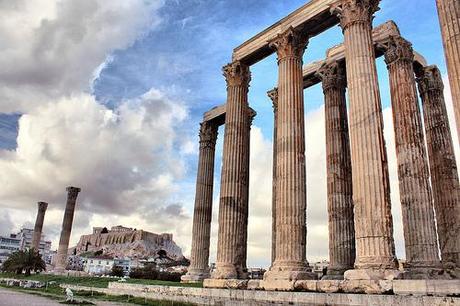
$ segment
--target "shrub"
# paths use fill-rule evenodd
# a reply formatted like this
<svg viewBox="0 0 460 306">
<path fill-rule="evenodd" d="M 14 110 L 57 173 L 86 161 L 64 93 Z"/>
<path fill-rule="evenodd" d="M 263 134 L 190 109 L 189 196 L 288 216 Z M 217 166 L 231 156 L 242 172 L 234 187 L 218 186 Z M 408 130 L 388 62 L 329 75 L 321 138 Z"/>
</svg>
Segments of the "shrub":
<svg viewBox="0 0 460 306">
<path fill-rule="evenodd" d="M 124 276 L 124 272 L 123 267 L 115 265 L 112 268 L 112 270 L 110 274 L 111 276 L 122 277 Z"/>
</svg>

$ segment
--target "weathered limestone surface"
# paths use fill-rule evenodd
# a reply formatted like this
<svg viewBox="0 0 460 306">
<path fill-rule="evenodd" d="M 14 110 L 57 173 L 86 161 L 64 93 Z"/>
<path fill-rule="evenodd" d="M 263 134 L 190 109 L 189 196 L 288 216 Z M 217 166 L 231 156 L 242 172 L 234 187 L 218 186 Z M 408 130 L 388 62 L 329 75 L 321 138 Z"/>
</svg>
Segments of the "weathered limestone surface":
<svg viewBox="0 0 460 306">
<path fill-rule="evenodd" d="M 344 43 L 346 52 L 346 65 L 350 106 L 349 113 L 353 176 L 353 197 L 355 208 L 355 229 L 357 253 L 355 268 L 376 270 L 389 269 L 395 269 L 396 265 L 389 187 L 389 180 L 385 142 L 383 135 L 383 120 L 375 60 L 375 52 L 372 37 L 371 19 L 373 14 L 378 8 L 379 0 L 342 0 L 332 9 L 339 14 L 344 35 Z M 352 271 L 346 271 L 345 278 L 361 277 L 362 271 L 354 275 Z"/>
<path fill-rule="evenodd" d="M 395 136 L 401 206 L 402 210 L 406 257 L 406 268 L 431 268 L 440 266 L 434 214 L 432 203 L 432 195 L 429 177 L 429 169 L 423 132 L 422 121 L 418 101 L 415 77 L 413 65 L 414 56 L 411 44 L 400 36 L 392 36 L 384 45 L 386 46 L 385 59 L 389 70 L 392 108 Z"/>
<path fill-rule="evenodd" d="M 353 268 L 355 257 L 354 212 L 352 189 L 352 175 L 346 100 L 346 78 L 344 69 L 340 63 L 334 61 L 324 65 L 318 72 L 318 76 L 322 81 L 325 100 L 326 144 L 327 172 L 328 209 L 329 241 L 329 265 L 325 279 L 342 279 L 345 271 Z"/>
<path fill-rule="evenodd" d="M 42 230 L 44 221 L 45 214 L 48 206 L 48 203 L 44 202 L 38 202 L 38 210 L 33 234 L 31 247 L 38 251 L 42 234 Z"/>
<path fill-rule="evenodd" d="M 214 180 L 214 170 L 215 148 L 217 137 L 218 126 L 207 122 L 202 122 L 200 132 L 200 150 L 198 168 L 193 224 L 192 237 L 192 245 L 190 261 L 188 272 L 182 279 L 184 281 L 199 281 L 209 277 L 209 261 L 210 239 L 212 211 L 213 186 Z"/>
<path fill-rule="evenodd" d="M 277 138 L 278 106 L 278 89 L 276 88 L 268 92 L 268 97 L 272 100 L 274 113 L 274 120 L 273 143 L 273 169 L 272 192 L 272 238 L 271 259 L 271 263 L 275 262 L 276 254 L 275 256 L 276 248 L 276 188 L 277 168 L 276 164 L 277 152 L 277 147 L 276 142 Z"/>
<path fill-rule="evenodd" d="M 277 52 L 279 69 L 278 94 L 276 154 L 276 235 L 275 259 L 269 271 L 265 274 L 264 279 L 273 281 L 277 280 L 288 281 L 313 277 L 308 271 L 308 264 L 306 260 L 306 177 L 305 154 L 304 106 L 302 76 L 302 56 L 309 40 L 302 32 L 290 28 L 284 32 L 279 34 L 270 44 Z"/>
<path fill-rule="evenodd" d="M 59 245 L 56 257 L 56 261 L 55 270 L 58 272 L 64 271 L 66 267 L 67 261 L 67 255 L 69 244 L 70 236 L 72 228 L 73 220 L 75 209 L 76 201 L 78 194 L 81 190 L 80 188 L 72 187 L 67 187 L 66 190 L 68 192 L 66 206 L 63 221 Z"/>
<path fill-rule="evenodd" d="M 239 62 L 235 62 L 224 67 L 224 72 L 227 82 L 227 91 L 228 95 L 227 102 L 225 131 L 221 183 L 218 243 L 216 269 L 212 275 L 213 279 L 237 279 L 246 277 L 246 251 L 248 206 L 249 170 L 249 157 L 250 111 L 247 97 L 250 79 L 249 67 Z"/>
<path fill-rule="evenodd" d="M 458 135 L 460 135 L 460 2 L 457 0 L 436 0 L 441 28 L 445 53 L 452 96 L 456 120 L 456 123 Z"/>
<path fill-rule="evenodd" d="M 447 267 L 460 267 L 460 190 L 458 173 L 451 134 L 448 119 L 443 90 L 444 88 L 442 79 L 439 69 L 435 66 L 428 66 L 424 71 L 417 79 L 422 100 L 429 159 L 435 211 L 438 229 L 439 242 L 441 251 L 441 257 L 443 264 Z"/>
</svg>

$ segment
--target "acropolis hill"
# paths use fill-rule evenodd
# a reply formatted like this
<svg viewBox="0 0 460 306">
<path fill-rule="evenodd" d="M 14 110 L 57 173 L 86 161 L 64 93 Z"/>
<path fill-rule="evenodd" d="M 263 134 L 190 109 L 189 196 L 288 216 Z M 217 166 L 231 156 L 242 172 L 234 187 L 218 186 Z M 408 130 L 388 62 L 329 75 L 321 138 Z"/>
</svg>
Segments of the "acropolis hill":
<svg viewBox="0 0 460 306">
<path fill-rule="evenodd" d="M 168 258 L 178 261 L 184 258 L 181 248 L 173 241 L 173 235 L 168 233 L 157 234 L 141 230 L 134 229 L 121 226 L 115 226 L 109 229 L 101 227 L 94 227 L 92 234 L 81 236 L 76 248 L 76 254 L 78 255 L 89 252 L 96 252 L 101 251 L 105 255 L 116 257 L 144 258 L 157 256 L 160 251 L 165 251 Z"/>
</svg>

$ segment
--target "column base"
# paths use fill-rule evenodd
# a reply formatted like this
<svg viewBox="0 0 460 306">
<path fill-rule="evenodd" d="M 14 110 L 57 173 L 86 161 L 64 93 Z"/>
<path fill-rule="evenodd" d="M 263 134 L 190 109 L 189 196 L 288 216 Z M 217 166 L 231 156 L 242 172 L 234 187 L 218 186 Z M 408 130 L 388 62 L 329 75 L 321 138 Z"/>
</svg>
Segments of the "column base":
<svg viewBox="0 0 460 306">
<path fill-rule="evenodd" d="M 205 270 L 191 270 L 187 272 L 187 274 L 182 276 L 181 279 L 181 283 L 200 283 L 202 282 L 206 279 L 210 278 L 210 275 L 209 271 Z"/>
<path fill-rule="evenodd" d="M 307 263 L 306 265 L 290 266 L 286 267 L 276 266 L 271 267 L 270 270 L 265 273 L 263 279 L 263 287 L 267 290 L 290 291 L 294 290 L 294 285 L 296 281 L 301 280 L 317 280 L 317 274 L 312 272 Z"/>
<path fill-rule="evenodd" d="M 211 273 L 211 279 L 226 279 L 230 280 L 235 279 L 246 279 L 248 278 L 248 274 L 246 270 L 238 269 L 233 265 L 230 265 L 226 264 L 224 265 L 217 265 L 215 270 Z"/>
<path fill-rule="evenodd" d="M 344 279 L 347 280 L 393 280 L 399 278 L 402 272 L 398 270 L 394 269 L 356 269 L 352 270 L 349 270 L 344 273 Z"/>
<path fill-rule="evenodd" d="M 343 280 L 344 278 L 344 273 L 348 270 L 353 269 L 353 268 L 349 266 L 348 268 L 341 266 L 343 267 L 339 267 L 335 268 L 334 267 L 330 268 L 327 269 L 326 275 L 325 275 L 320 279 L 323 280 Z"/>
</svg>

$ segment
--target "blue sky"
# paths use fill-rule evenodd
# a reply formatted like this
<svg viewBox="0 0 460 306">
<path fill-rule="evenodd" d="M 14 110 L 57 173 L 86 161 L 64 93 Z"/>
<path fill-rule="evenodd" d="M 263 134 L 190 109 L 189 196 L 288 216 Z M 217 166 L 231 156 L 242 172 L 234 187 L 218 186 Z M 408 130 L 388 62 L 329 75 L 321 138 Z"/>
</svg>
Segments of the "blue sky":
<svg viewBox="0 0 460 306">
<path fill-rule="evenodd" d="M 17 228 L 19 222 L 33 222 L 36 201 L 49 198 L 51 203 L 48 236 L 55 241 L 58 237 L 65 184 L 83 184 L 81 213 L 76 222 L 75 237 L 102 223 L 131 222 L 140 224 L 152 231 L 169 231 L 174 233 L 185 252 L 189 251 L 197 157 L 198 128 L 203 113 L 226 100 L 225 82 L 220 68 L 229 62 L 234 48 L 305 3 L 300 0 L 281 1 L 241 0 L 138 0 L 105 2 L 100 0 L 86 0 L 71 4 L 56 0 L 41 0 L 39 9 L 23 0 L 16 6 L 0 5 L 0 14 L 10 17 L 0 25 L 0 33 L 9 33 L 3 52 L 6 72 L 0 73 L 0 96 L 5 103 L 0 110 L 0 172 L 6 173 L 0 180 L 9 188 L 0 195 L 0 220 L 4 220 L 4 232 Z M 268 243 L 256 243 L 256 236 L 262 234 L 269 241 L 270 234 L 263 224 L 269 221 L 270 193 L 271 149 L 273 115 L 271 103 L 266 94 L 277 82 L 277 56 L 273 55 L 251 67 L 252 79 L 249 96 L 250 105 L 258 114 L 254 122 L 253 134 L 255 167 L 250 170 L 265 182 L 252 189 L 251 201 L 254 226 L 250 228 L 250 264 L 267 265 Z M 427 60 L 428 64 L 437 64 L 444 75 L 445 67 L 440 31 L 434 0 L 383 0 L 373 25 L 395 20 L 402 33 Z M 322 167 L 310 171 L 309 178 L 319 185 L 317 190 L 324 191 L 323 134 L 320 115 L 323 98 L 321 86 L 317 85 L 305 91 L 305 105 L 307 112 L 307 151 Z M 309 221 L 313 225 L 311 251 L 314 260 L 327 257 L 327 247 L 321 239 L 327 237 L 324 194 L 316 195 L 314 183 L 309 201 L 313 206 Z M 327 49 L 343 41 L 341 29 L 337 26 L 310 41 L 304 57 L 305 63 L 324 58 Z M 383 108 L 390 108 L 388 77 L 383 58 L 377 60 Z M 223 129 L 220 129 L 215 176 L 215 198 L 218 198 Z M 401 238 L 398 238 L 399 254 L 403 254 Z M 217 228 L 214 217 L 213 230 L 213 244 Z M 19 26 L 22 20 L 27 20 L 25 27 Z M 398 214 L 398 206 L 393 203 L 394 212 Z"/>
</svg>

